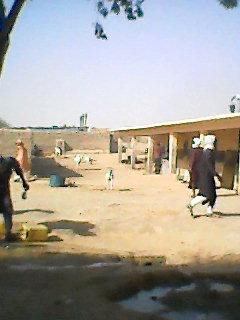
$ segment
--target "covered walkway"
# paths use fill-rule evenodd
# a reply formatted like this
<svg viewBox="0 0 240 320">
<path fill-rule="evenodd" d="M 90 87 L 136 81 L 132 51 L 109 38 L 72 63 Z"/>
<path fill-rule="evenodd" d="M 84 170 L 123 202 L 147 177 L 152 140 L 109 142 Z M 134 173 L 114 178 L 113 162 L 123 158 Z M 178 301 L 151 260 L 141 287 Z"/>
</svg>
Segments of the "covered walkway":
<svg viewBox="0 0 240 320">
<path fill-rule="evenodd" d="M 148 151 L 147 157 L 146 172 L 151 174 L 153 170 L 153 151 L 154 145 L 158 142 L 165 146 L 168 151 L 169 168 L 169 172 L 175 174 L 177 171 L 187 169 L 192 138 L 199 135 L 203 141 L 204 135 L 211 133 L 215 135 L 217 140 L 216 154 L 217 166 L 217 171 L 223 175 L 223 187 L 229 189 L 234 189 L 240 192 L 240 168 L 239 161 L 240 139 L 240 113 L 221 115 L 213 117 L 209 117 L 172 122 L 160 123 L 147 126 L 122 128 L 113 130 L 114 134 L 118 139 L 118 158 L 120 163 L 122 159 L 123 139 L 131 139 L 131 164 L 133 169 L 135 166 L 135 152 L 136 138 L 141 136 L 148 137 L 147 149 Z"/>
</svg>

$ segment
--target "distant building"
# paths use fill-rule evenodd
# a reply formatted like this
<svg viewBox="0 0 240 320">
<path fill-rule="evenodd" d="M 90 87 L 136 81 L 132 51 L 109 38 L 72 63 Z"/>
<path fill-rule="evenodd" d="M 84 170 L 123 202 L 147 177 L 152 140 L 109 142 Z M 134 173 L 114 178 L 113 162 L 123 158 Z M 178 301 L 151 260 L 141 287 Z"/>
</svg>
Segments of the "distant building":
<svg viewBox="0 0 240 320">
<path fill-rule="evenodd" d="M 89 126 L 88 128 L 87 123 L 87 117 L 88 117 L 87 113 L 85 113 L 81 115 L 80 118 L 80 125 L 79 130 L 82 131 L 88 131 Z"/>
</svg>

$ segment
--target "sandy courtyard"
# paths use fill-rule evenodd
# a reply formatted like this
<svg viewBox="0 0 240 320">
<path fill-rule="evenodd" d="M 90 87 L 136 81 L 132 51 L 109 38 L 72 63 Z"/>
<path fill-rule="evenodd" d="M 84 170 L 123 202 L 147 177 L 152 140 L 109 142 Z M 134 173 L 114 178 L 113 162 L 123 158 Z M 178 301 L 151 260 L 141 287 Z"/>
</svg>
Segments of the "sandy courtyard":
<svg viewBox="0 0 240 320">
<path fill-rule="evenodd" d="M 52 188 L 48 186 L 48 178 L 32 182 L 27 201 L 21 200 L 21 191 L 20 184 L 12 184 L 12 192 L 15 210 L 14 222 L 29 222 L 46 223 L 54 235 L 58 236 L 62 241 L 53 241 L 45 243 L 41 250 L 58 252 L 79 253 L 93 253 L 145 256 L 165 256 L 168 264 L 183 264 L 195 261 L 213 260 L 240 254 L 240 198 L 232 192 L 220 189 L 215 210 L 216 214 L 211 218 L 205 217 L 205 208 L 201 207 L 195 212 L 204 215 L 196 219 L 191 218 L 186 207 L 190 197 L 190 192 L 185 184 L 176 181 L 176 177 L 169 175 L 145 175 L 143 170 L 131 170 L 129 166 L 117 163 L 117 155 L 107 155 L 95 154 L 93 165 L 82 164 L 76 169 L 71 157 L 59 160 L 62 166 L 80 173 L 83 177 L 74 177 L 69 179 L 77 184 L 77 188 Z M 114 168 L 115 180 L 114 191 L 105 191 L 105 171 L 110 166 Z"/>
<path fill-rule="evenodd" d="M 58 166 L 50 159 L 37 159 L 39 175 L 43 177 L 51 172 L 62 172 L 73 177 L 69 180 L 75 182 L 78 187 L 50 188 L 46 177 L 33 182 L 26 201 L 21 199 L 21 184 L 12 183 L 12 193 L 15 207 L 14 228 L 18 227 L 21 222 L 45 223 L 51 229 L 47 243 L 8 243 L 0 241 L 0 295 L 0 319 L 14 319 L 103 320 L 176 320 L 197 319 L 238 320 L 240 311 L 239 303 L 240 285 L 239 260 L 240 246 L 240 217 L 239 197 L 226 190 L 220 190 L 215 216 L 209 219 L 204 215 L 196 219 L 191 218 L 186 208 L 191 194 L 186 185 L 176 181 L 176 177 L 167 175 L 144 175 L 143 171 L 137 170 L 133 171 L 126 165 L 118 165 L 116 155 L 99 155 L 95 154 L 93 165 L 82 164 L 76 171 L 71 156 L 61 159 Z M 115 190 L 105 191 L 105 172 L 109 166 L 114 167 L 115 177 Z M 205 208 L 198 208 L 198 214 L 204 214 Z M 143 295 L 144 299 L 137 302 L 136 297 Z M 162 304 L 165 311 L 159 310 Z M 162 290 L 167 293 L 161 297 Z"/>
</svg>

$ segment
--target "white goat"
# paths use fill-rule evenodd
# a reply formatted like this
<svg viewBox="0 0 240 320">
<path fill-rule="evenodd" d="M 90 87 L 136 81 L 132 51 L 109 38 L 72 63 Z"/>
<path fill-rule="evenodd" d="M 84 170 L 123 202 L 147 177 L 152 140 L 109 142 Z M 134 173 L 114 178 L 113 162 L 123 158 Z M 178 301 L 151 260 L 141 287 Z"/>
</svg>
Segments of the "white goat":
<svg viewBox="0 0 240 320">
<path fill-rule="evenodd" d="M 113 188 L 113 178 L 114 180 L 113 170 L 111 169 L 109 169 L 105 175 L 106 183 L 106 189 L 108 190 L 112 190 Z"/>
<path fill-rule="evenodd" d="M 56 156 L 58 156 L 62 155 L 62 151 L 60 147 L 55 147 L 55 148 L 54 152 Z"/>
<path fill-rule="evenodd" d="M 92 164 L 93 159 L 88 155 L 82 154 L 77 153 L 79 154 L 76 154 L 74 158 L 74 163 L 75 161 L 76 165 L 80 165 L 81 161 L 83 163 L 88 163 Z"/>
<path fill-rule="evenodd" d="M 82 160 L 82 158 L 80 154 L 76 154 L 74 157 L 74 161 L 77 166 L 80 165 L 80 164 Z"/>
</svg>

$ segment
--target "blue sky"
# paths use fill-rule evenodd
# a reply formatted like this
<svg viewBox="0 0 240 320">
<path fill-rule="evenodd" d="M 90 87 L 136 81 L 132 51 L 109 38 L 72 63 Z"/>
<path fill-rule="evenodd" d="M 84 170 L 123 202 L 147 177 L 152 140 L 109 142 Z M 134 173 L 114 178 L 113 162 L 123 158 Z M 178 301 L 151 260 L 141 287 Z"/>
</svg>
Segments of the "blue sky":
<svg viewBox="0 0 240 320">
<path fill-rule="evenodd" d="M 0 81 L 0 116 L 15 126 L 78 124 L 80 113 L 88 112 L 90 126 L 115 128 L 120 126 L 131 126 L 217 114 L 227 112 L 231 97 L 240 91 L 240 9 L 226 10 L 218 4 L 217 0 L 201 0 L 197 1 L 181 0 L 145 0 L 144 9 L 145 17 L 133 22 L 127 20 L 125 16 L 111 16 L 104 20 L 97 15 L 94 9 L 94 0 L 34 0 L 27 1 L 11 38 L 11 46 L 5 63 L 3 75 Z M 108 42 L 95 39 L 93 25 L 97 20 L 104 23 L 105 29 L 109 37 Z"/>
</svg>

